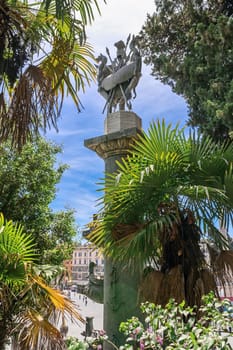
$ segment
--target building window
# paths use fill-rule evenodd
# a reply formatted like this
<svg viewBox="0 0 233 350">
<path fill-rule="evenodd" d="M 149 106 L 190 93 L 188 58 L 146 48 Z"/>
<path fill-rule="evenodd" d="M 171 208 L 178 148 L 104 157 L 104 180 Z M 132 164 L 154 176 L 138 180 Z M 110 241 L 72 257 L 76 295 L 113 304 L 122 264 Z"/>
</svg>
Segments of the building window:
<svg viewBox="0 0 233 350">
<path fill-rule="evenodd" d="M 79 259 L 79 263 L 81 266 L 81 259 Z"/>
<path fill-rule="evenodd" d="M 82 252 L 79 252 L 78 255 L 80 258 L 82 256 Z"/>
</svg>

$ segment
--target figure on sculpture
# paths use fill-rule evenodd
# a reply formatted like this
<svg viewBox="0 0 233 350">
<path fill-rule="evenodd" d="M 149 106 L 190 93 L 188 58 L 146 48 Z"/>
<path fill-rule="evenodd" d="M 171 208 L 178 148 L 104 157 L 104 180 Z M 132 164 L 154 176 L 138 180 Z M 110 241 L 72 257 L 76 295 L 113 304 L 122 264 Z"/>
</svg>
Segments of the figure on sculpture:
<svg viewBox="0 0 233 350">
<path fill-rule="evenodd" d="M 123 67 L 126 63 L 126 47 L 125 43 L 121 40 L 117 42 L 113 45 L 117 48 L 116 55 L 116 59 L 114 61 L 114 71 L 116 71 Z"/>
<path fill-rule="evenodd" d="M 136 96 L 136 87 L 141 76 L 142 61 L 136 38 L 129 35 L 125 43 L 121 40 L 116 42 L 114 45 L 116 48 L 116 58 L 112 59 L 109 49 L 106 48 L 107 57 L 101 53 L 96 59 L 99 64 L 98 69 L 97 82 L 98 80 L 98 92 L 105 98 L 106 102 L 103 110 L 103 114 L 107 107 L 107 113 L 110 113 L 119 106 L 119 110 L 125 110 L 125 105 L 130 111 L 132 107 L 131 101 L 132 97 L 132 90 L 134 94 L 134 99 Z M 129 46 L 129 54 L 127 55 L 128 44 Z M 108 57 L 110 61 L 110 64 L 108 64 Z"/>
</svg>

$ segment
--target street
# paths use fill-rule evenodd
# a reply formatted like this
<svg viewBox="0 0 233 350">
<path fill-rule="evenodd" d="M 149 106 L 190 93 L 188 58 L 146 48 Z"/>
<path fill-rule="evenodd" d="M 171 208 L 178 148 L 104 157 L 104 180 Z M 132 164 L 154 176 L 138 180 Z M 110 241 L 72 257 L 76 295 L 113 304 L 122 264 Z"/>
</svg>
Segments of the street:
<svg viewBox="0 0 233 350">
<path fill-rule="evenodd" d="M 103 328 L 103 304 L 99 304 L 92 301 L 91 299 L 87 298 L 87 303 L 86 303 L 83 295 L 75 292 L 71 292 L 71 300 L 75 301 L 75 302 L 78 306 L 79 311 L 81 315 L 85 320 L 87 316 L 88 317 L 93 317 L 93 328 L 96 330 L 102 330 Z M 81 340 L 84 339 L 84 336 L 80 334 L 85 331 L 86 326 L 80 322 L 78 324 L 76 323 L 72 323 L 70 320 L 68 323 L 68 332 L 67 336 L 72 336 L 76 337 Z"/>
</svg>

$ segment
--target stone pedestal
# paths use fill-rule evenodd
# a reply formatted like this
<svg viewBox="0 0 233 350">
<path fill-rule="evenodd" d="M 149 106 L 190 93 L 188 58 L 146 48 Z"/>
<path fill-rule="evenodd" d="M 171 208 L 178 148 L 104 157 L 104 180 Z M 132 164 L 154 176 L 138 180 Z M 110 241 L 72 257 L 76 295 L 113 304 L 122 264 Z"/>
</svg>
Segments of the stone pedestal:
<svg viewBox="0 0 233 350">
<path fill-rule="evenodd" d="M 112 342 L 118 346 L 123 344 L 125 340 L 124 335 L 119 332 L 119 328 L 120 322 L 125 321 L 131 317 L 140 315 L 138 300 L 138 286 L 140 278 L 139 273 L 129 271 L 128 266 L 119 266 L 117 263 L 113 263 L 108 257 L 105 260 L 104 287 L 104 329 Z M 100 136 L 93 138 L 84 141 L 84 145 L 88 148 L 96 152 L 105 162 L 105 173 L 111 173 L 117 170 L 117 166 L 116 161 L 120 161 L 127 156 L 132 145 L 137 137 L 141 132 L 141 119 L 135 113 L 131 112 L 120 111 L 108 115 L 105 121 L 105 135 Z M 108 344 L 104 345 L 105 350 L 113 348 Z"/>
<path fill-rule="evenodd" d="M 104 133 L 106 134 L 110 134 L 115 132 L 122 131 L 133 128 L 138 128 L 136 129 L 141 130 L 142 126 L 141 118 L 138 117 L 134 112 L 126 111 L 117 111 L 119 112 L 110 113 L 106 118 L 104 124 Z"/>
</svg>

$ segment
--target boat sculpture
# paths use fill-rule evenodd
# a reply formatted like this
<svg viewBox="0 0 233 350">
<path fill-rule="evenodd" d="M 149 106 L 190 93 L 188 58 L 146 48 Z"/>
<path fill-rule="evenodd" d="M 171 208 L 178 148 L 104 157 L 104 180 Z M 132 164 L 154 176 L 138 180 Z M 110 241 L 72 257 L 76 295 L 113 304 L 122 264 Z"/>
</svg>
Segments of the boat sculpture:
<svg viewBox="0 0 233 350">
<path fill-rule="evenodd" d="M 125 45 L 125 43 L 121 40 L 113 44 L 117 49 L 117 54 L 115 59 L 113 60 L 110 55 L 109 49 L 107 47 L 106 50 L 107 56 L 100 54 L 96 59 L 99 64 L 98 69 L 97 82 L 98 80 L 98 92 L 105 98 L 106 102 L 103 110 L 103 114 L 107 107 L 107 114 L 116 110 L 117 106 L 119 106 L 119 110 L 125 110 L 125 105 L 130 111 L 132 107 L 131 99 L 136 97 L 136 87 L 141 76 L 142 61 L 136 38 L 134 36 L 130 42 L 130 34 Z M 129 43 L 129 53 L 127 56 L 127 49 Z M 108 57 L 110 61 L 108 65 Z"/>
</svg>

